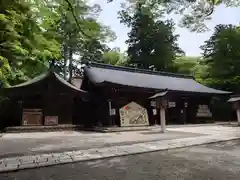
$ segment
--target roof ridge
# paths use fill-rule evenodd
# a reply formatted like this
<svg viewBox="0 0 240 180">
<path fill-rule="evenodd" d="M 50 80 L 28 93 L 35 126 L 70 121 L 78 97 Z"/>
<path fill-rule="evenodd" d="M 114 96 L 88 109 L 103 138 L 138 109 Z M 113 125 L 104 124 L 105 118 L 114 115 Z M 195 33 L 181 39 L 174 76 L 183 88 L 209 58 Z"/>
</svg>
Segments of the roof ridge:
<svg viewBox="0 0 240 180">
<path fill-rule="evenodd" d="M 190 75 L 188 75 L 177 73 L 164 72 L 160 71 L 156 71 L 144 69 L 134 68 L 130 67 L 118 66 L 107 64 L 100 63 L 94 62 L 89 62 L 91 61 L 87 62 L 87 66 L 92 67 L 90 66 L 95 67 L 104 68 L 108 69 L 119 70 L 124 70 L 130 72 L 134 72 L 147 74 L 158 75 L 169 76 L 173 77 L 188 78 L 194 79 L 194 77 Z"/>
</svg>

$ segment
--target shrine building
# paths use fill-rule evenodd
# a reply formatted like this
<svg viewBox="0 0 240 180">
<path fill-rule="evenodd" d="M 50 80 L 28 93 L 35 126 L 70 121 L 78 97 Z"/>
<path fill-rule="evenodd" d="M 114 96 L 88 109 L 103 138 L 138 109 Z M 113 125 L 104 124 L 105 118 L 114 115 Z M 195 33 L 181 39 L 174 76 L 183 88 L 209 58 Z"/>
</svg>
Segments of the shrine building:
<svg viewBox="0 0 240 180">
<path fill-rule="evenodd" d="M 84 68 L 84 77 L 75 77 L 70 84 L 51 70 L 27 82 L 9 88 L 3 89 L 2 93 L 10 99 L 4 111 L 0 116 L 0 121 L 4 127 L 15 126 L 56 126 L 62 124 L 70 124 L 81 125 L 84 127 L 111 127 L 116 126 L 120 127 L 137 126 L 146 126 L 160 124 L 160 107 L 164 106 L 166 117 L 166 124 L 202 123 L 214 120 L 214 115 L 211 110 L 211 101 L 214 96 L 229 96 L 230 92 L 215 89 L 207 87 L 195 81 L 194 77 L 185 75 L 132 68 L 109 65 L 97 63 L 88 63 Z M 160 106 L 156 99 L 161 96 L 164 101 Z"/>
<path fill-rule="evenodd" d="M 84 78 L 81 85 L 81 89 L 90 93 L 94 94 L 97 98 L 92 101 L 92 111 L 95 112 L 92 120 L 92 124 L 104 126 L 142 126 L 160 124 L 160 111 L 155 101 L 151 97 L 160 92 L 165 92 L 165 99 L 167 100 L 166 115 L 166 124 L 202 123 L 213 120 L 213 115 L 211 111 L 211 101 L 213 96 L 227 96 L 231 93 L 207 87 L 195 81 L 194 77 L 185 75 L 170 73 L 147 70 L 125 67 L 115 66 L 97 63 L 91 63 L 84 67 Z"/>
</svg>

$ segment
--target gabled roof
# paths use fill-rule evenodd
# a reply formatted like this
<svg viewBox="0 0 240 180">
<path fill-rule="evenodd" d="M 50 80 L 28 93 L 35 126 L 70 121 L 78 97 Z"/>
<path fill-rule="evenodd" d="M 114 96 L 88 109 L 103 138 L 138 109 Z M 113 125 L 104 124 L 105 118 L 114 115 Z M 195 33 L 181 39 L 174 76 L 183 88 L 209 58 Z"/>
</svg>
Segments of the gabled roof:
<svg viewBox="0 0 240 180">
<path fill-rule="evenodd" d="M 129 86 L 133 87 L 146 88 L 158 90 L 178 91 L 191 92 L 203 93 L 216 94 L 228 94 L 232 92 L 230 92 L 219 90 L 207 87 L 199 83 L 191 76 L 179 74 L 170 73 L 154 71 L 138 69 L 134 68 L 124 67 L 109 65 L 97 63 L 89 63 L 84 69 L 85 74 L 93 84 L 99 85 L 105 83 L 112 83 L 120 85 Z"/>
<path fill-rule="evenodd" d="M 26 82 L 13 86 L 11 86 L 5 89 L 14 89 L 26 87 L 33 85 L 34 85 L 43 81 L 49 78 L 53 78 L 57 81 L 70 88 L 73 90 L 84 93 L 88 93 L 87 92 L 80 89 L 81 88 L 76 87 L 68 82 L 66 81 L 56 73 L 51 70 L 48 71 Z"/>
</svg>

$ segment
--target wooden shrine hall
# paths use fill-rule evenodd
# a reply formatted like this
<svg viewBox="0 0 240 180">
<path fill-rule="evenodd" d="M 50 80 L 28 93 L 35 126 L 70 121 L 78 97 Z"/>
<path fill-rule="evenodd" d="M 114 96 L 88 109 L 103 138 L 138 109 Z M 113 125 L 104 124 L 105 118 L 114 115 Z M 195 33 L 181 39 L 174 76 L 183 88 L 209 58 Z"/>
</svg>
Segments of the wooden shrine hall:
<svg viewBox="0 0 240 180">
<path fill-rule="evenodd" d="M 213 115 L 211 111 L 211 101 L 214 96 L 227 96 L 231 93 L 207 87 L 195 81 L 194 77 L 185 75 L 171 73 L 152 71 L 126 67 L 122 67 L 96 63 L 90 63 L 84 67 L 84 78 L 81 87 L 83 90 L 95 95 L 97 98 L 92 101 L 92 111 L 95 112 L 92 122 L 94 125 L 101 126 L 142 126 L 160 124 L 160 110 L 162 106 L 166 112 L 166 124 L 202 123 L 213 120 Z"/>
<path fill-rule="evenodd" d="M 5 120 L 4 126 L 26 126 L 30 125 L 39 126 L 43 126 L 65 124 L 77 124 L 86 127 L 113 127 L 146 126 L 160 124 L 163 117 L 167 124 L 201 123 L 214 120 L 214 116 L 211 111 L 211 101 L 213 96 L 229 96 L 230 92 L 223 91 L 207 87 L 199 83 L 191 76 L 171 73 L 152 71 L 126 67 L 115 66 L 98 63 L 93 63 L 89 62 L 84 68 L 84 77 L 73 79 L 78 83 L 69 83 L 51 70 L 27 82 L 9 88 L 3 89 L 3 94 L 11 100 L 5 114 L 4 118 L 0 117 Z"/>
<path fill-rule="evenodd" d="M 88 93 L 73 85 L 69 83 L 62 78 L 51 70 L 47 72 L 42 74 L 27 82 L 18 85 L 3 89 L 2 95 L 8 96 L 10 100 L 6 106 L 8 106 L 3 114 L 0 119 L 5 122 L 3 123 L 5 127 L 14 126 L 35 126 L 67 124 L 77 124 L 82 123 L 77 121 L 79 115 L 83 119 L 85 114 L 81 114 L 81 112 L 85 113 L 86 112 L 84 108 L 87 108 L 88 103 L 84 101 L 88 101 Z"/>
</svg>

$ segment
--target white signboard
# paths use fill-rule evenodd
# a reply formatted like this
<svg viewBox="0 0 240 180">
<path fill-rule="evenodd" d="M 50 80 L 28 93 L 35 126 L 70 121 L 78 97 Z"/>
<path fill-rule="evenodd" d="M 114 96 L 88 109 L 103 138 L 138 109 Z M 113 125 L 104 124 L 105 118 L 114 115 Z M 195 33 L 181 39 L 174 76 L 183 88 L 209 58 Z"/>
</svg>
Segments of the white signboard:
<svg viewBox="0 0 240 180">
<path fill-rule="evenodd" d="M 168 106 L 169 108 L 174 107 L 176 107 L 176 102 L 168 102 Z"/>
<path fill-rule="evenodd" d="M 45 125 L 57 125 L 58 123 L 58 116 L 45 116 Z"/>
<path fill-rule="evenodd" d="M 157 110 L 155 109 L 153 109 L 153 115 L 157 115 Z"/>
<path fill-rule="evenodd" d="M 156 101 L 151 101 L 151 105 L 152 107 L 156 107 Z"/>
<path fill-rule="evenodd" d="M 120 112 L 120 116 L 121 126 L 127 127 L 128 126 L 144 126 L 149 125 L 149 123 L 147 111 L 145 108 L 135 102 L 131 102 L 123 107 L 119 110 Z"/>
<path fill-rule="evenodd" d="M 40 109 L 23 109 L 22 121 L 23 125 L 42 125 L 42 110 Z"/>
<path fill-rule="evenodd" d="M 199 117 L 212 117 L 212 114 L 208 106 L 209 105 L 198 105 L 197 113 L 196 116 Z"/>
<path fill-rule="evenodd" d="M 116 109 L 111 109 L 110 111 L 110 115 L 116 115 Z"/>
</svg>

